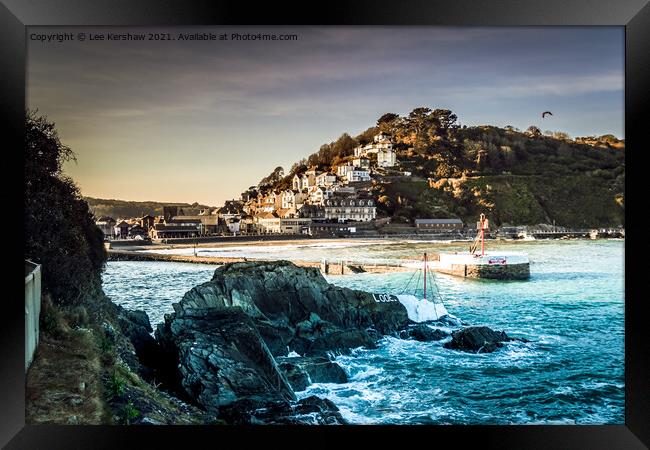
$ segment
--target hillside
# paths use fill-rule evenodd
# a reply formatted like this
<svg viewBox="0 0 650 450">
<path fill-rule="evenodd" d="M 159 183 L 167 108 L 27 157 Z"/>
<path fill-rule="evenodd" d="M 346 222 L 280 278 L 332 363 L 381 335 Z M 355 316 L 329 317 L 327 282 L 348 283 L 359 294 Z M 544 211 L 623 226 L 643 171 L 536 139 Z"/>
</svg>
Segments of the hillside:
<svg viewBox="0 0 650 450">
<path fill-rule="evenodd" d="M 119 218 L 140 217 L 147 214 L 154 216 L 162 215 L 163 207 L 167 205 L 180 206 L 196 209 L 200 209 L 211 208 L 208 206 L 195 203 L 191 204 L 187 203 L 162 202 L 146 201 L 142 202 L 108 199 L 103 199 L 88 197 L 83 198 L 88 204 L 90 209 L 96 217 L 109 216 L 115 219 Z"/>
<path fill-rule="evenodd" d="M 354 138 L 345 132 L 337 141 L 322 145 L 318 151 L 293 165 L 287 174 L 278 167 L 256 187 L 261 190 L 290 188 L 293 175 L 314 166 L 320 170 L 336 172 L 336 167 L 353 159 L 355 146 L 369 143 L 375 134 L 382 132 L 390 134 L 397 157 L 397 165 L 389 169 L 374 169 L 372 193 L 378 202 L 378 216 L 389 216 L 398 222 L 411 222 L 414 218 L 456 216 L 471 224 L 481 212 L 487 213 L 496 225 L 513 224 L 520 225 L 556 222 L 557 225 L 575 227 L 615 226 L 624 224 L 625 142 L 610 134 L 572 138 L 562 131 L 542 131 L 534 125 L 523 131 L 510 126 L 502 128 L 493 126 L 459 127 L 456 114 L 448 110 L 417 108 L 404 117 L 389 112 L 378 119 L 376 124 Z"/>
</svg>

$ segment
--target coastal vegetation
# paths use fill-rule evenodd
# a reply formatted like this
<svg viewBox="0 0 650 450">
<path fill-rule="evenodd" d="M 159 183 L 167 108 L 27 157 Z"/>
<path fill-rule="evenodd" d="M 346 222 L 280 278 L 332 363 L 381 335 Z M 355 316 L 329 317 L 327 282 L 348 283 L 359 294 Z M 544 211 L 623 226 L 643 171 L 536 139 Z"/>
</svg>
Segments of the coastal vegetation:
<svg viewBox="0 0 650 450">
<path fill-rule="evenodd" d="M 94 218 L 74 181 L 62 173 L 62 166 L 65 161 L 72 160 L 76 157 L 70 148 L 61 143 L 55 125 L 34 111 L 28 111 L 26 121 L 25 170 L 24 184 L 25 194 L 24 212 L 25 240 L 25 257 L 47 267 L 43 274 L 43 289 L 50 294 L 55 305 L 74 305 L 83 303 L 86 297 L 96 295 L 101 289 L 101 274 L 107 257 L 103 244 L 103 234 L 95 224 Z"/>
<path fill-rule="evenodd" d="M 336 167 L 354 159 L 354 147 L 369 143 L 375 134 L 383 132 L 391 135 L 398 163 L 395 167 L 377 171 L 373 176 L 372 192 L 378 201 L 378 217 L 391 217 L 393 221 L 409 223 L 416 218 L 438 218 L 456 216 L 471 223 L 480 212 L 487 212 L 495 224 L 529 225 L 555 222 L 559 225 L 575 227 L 611 226 L 624 225 L 625 169 L 625 142 L 610 134 L 572 138 L 563 131 L 542 131 L 534 125 L 523 131 L 511 126 L 460 126 L 456 115 L 449 110 L 418 107 L 405 116 L 392 113 L 383 114 L 373 126 L 354 137 L 344 132 L 336 141 L 322 145 L 318 151 L 295 163 L 286 174 L 280 166 L 255 187 L 259 191 L 290 188 L 292 177 L 310 167 L 336 173 Z"/>
<path fill-rule="evenodd" d="M 104 293 L 101 284 L 101 276 L 107 257 L 103 242 L 103 232 L 95 225 L 93 215 L 74 182 L 62 172 L 63 162 L 75 159 L 73 151 L 60 141 L 55 125 L 35 111 L 27 111 L 26 117 L 24 222 L 26 237 L 24 246 L 25 258 L 43 266 L 39 345 L 27 374 L 26 391 L 26 419 L 28 423 L 89 424 L 135 423 L 146 419 L 151 423 L 203 423 L 201 411 L 181 403 L 152 386 L 138 372 L 139 365 L 133 343 L 126 333 L 139 338 L 132 340 L 137 343 L 148 333 L 143 325 L 133 321 L 138 319 L 113 303 Z"/>
<path fill-rule="evenodd" d="M 153 201 L 132 201 L 112 199 L 104 199 L 89 197 L 83 197 L 90 209 L 96 217 L 107 216 L 115 218 L 113 219 L 128 217 L 143 217 L 144 215 L 159 216 L 163 215 L 163 206 L 176 206 L 198 210 L 210 208 L 210 206 L 199 204 L 198 202 L 190 203 L 159 202 Z"/>
</svg>

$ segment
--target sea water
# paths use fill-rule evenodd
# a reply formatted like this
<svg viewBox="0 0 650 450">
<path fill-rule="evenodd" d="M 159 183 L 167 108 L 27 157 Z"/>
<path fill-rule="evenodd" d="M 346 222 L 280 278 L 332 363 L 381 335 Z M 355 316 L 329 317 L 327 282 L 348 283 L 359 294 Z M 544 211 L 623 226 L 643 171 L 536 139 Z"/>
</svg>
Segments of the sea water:
<svg viewBox="0 0 650 450">
<path fill-rule="evenodd" d="M 430 294 L 442 299 L 446 310 L 467 325 L 484 325 L 530 342 L 512 341 L 493 353 L 475 354 L 446 349 L 443 342 L 421 342 L 385 337 L 375 350 L 355 349 L 351 355 L 335 357 L 350 377 L 346 384 L 314 384 L 298 394 L 299 399 L 313 394 L 331 399 L 349 422 L 369 424 L 624 424 L 624 240 L 575 241 L 536 241 L 509 243 L 490 243 L 490 250 L 527 252 L 531 261 L 531 278 L 525 281 L 474 280 L 436 274 Z M 211 278 L 216 266 L 171 262 L 109 262 L 104 277 L 104 290 L 115 301 L 128 308 L 145 310 L 155 327 L 190 288 Z M 416 259 L 425 251 L 465 250 L 466 245 L 400 241 L 346 244 L 333 241 L 330 246 L 290 245 L 282 250 L 266 248 L 262 254 L 306 260 L 318 260 L 324 257 L 352 259 Z M 327 276 L 328 281 L 337 285 L 374 292 L 422 298 L 413 283 L 404 291 L 412 272 Z M 432 325 L 450 332 L 458 328 L 457 324 L 446 322 Z"/>
</svg>

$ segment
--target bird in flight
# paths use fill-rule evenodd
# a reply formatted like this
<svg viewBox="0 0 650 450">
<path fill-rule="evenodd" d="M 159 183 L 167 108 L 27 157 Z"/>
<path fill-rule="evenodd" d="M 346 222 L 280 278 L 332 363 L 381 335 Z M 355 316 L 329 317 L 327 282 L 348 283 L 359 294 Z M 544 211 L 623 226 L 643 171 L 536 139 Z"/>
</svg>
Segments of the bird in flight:
<svg viewBox="0 0 650 450">
<path fill-rule="evenodd" d="M 553 115 L 550 111 L 546 111 L 542 113 L 542 118 L 545 118 L 546 115 Z"/>
</svg>

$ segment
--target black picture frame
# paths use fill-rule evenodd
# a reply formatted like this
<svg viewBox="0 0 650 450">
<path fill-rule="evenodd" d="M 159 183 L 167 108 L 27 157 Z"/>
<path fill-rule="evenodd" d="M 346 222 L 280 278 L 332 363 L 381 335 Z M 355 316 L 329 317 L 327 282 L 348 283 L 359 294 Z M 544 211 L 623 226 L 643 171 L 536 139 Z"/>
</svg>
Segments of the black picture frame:
<svg viewBox="0 0 650 450">
<path fill-rule="evenodd" d="M 314 3 L 295 2 L 173 1 L 3 0 L 0 9 L 1 113 L 8 143 L 3 155 L 12 161 L 4 168 L 7 175 L 21 174 L 24 127 L 26 52 L 26 26 L 47 25 L 234 25 L 238 24 L 317 25 L 434 25 L 459 26 L 624 26 L 626 31 L 625 102 L 625 138 L 632 180 L 643 179 L 641 157 L 644 141 L 645 121 L 650 103 L 650 9 L 648 0 L 610 0 L 565 2 L 561 0 L 419 1 L 400 2 L 384 0 L 344 2 L 340 0 Z M 625 287 L 625 426 L 426 426 L 282 428 L 272 427 L 154 427 L 25 425 L 24 325 L 18 295 L 5 294 L 0 332 L 2 361 L 0 372 L 0 443 L 10 449 L 71 448 L 129 448 L 135 444 L 161 448 L 206 445 L 198 440 L 224 446 L 224 438 L 237 439 L 239 446 L 251 439 L 278 439 L 277 444 L 311 445 L 317 439 L 319 443 L 346 444 L 352 436 L 381 441 L 396 437 L 401 445 L 414 445 L 422 439 L 430 445 L 460 445 L 470 441 L 482 448 L 582 448 L 595 449 L 648 448 L 650 444 L 650 389 L 648 385 L 650 347 L 643 310 L 645 298 L 640 292 L 643 277 L 641 223 L 626 214 Z M 22 210 L 22 200 L 15 187 L 21 181 L 5 176 L 5 212 Z M 14 237 L 6 243 L 12 243 L 9 284 L 17 287 L 18 274 L 13 273 L 21 265 L 22 241 Z M 636 204 L 639 211 L 644 190 L 634 190 L 627 185 L 625 202 Z"/>
</svg>

